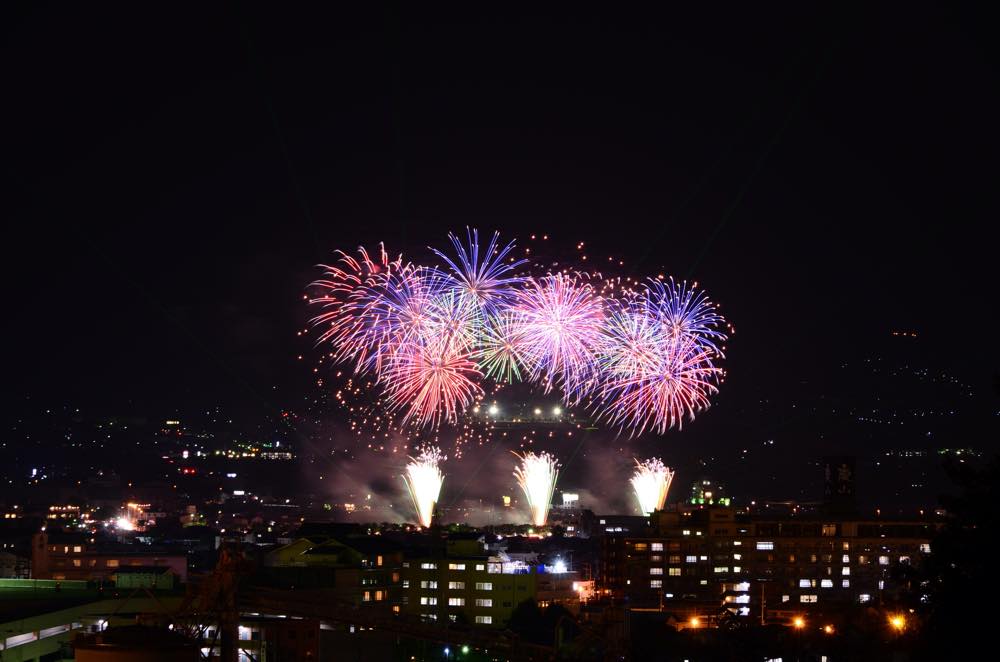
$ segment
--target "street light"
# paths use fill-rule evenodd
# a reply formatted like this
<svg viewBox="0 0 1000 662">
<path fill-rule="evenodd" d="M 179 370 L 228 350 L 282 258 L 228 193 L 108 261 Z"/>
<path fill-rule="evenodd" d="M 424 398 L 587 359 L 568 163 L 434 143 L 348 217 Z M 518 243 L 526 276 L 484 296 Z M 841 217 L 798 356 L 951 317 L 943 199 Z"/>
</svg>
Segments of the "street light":
<svg viewBox="0 0 1000 662">
<path fill-rule="evenodd" d="M 802 616 L 798 616 L 793 619 L 793 625 L 795 629 L 801 629 L 805 627 L 805 620 Z"/>
<path fill-rule="evenodd" d="M 904 616 L 900 614 L 890 615 L 889 621 L 890 625 L 898 632 L 904 631 L 906 627 L 906 620 Z"/>
</svg>

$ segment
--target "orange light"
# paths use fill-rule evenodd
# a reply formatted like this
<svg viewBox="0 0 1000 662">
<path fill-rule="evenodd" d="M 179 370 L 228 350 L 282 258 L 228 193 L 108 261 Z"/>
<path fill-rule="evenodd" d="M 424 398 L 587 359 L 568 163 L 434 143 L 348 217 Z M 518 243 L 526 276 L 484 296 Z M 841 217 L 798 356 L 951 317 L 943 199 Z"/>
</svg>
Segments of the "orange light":
<svg viewBox="0 0 1000 662">
<path fill-rule="evenodd" d="M 699 627 L 700 625 L 700 619 L 697 617 L 691 617 L 689 621 L 689 623 L 690 627 L 695 628 Z"/>
<path fill-rule="evenodd" d="M 898 614 L 890 616 L 889 621 L 890 625 L 896 630 L 900 632 L 906 629 L 906 620 L 904 616 Z"/>
<path fill-rule="evenodd" d="M 793 621 L 793 625 L 796 629 L 800 629 L 804 628 L 805 624 L 805 620 L 801 617 L 795 617 Z"/>
<path fill-rule="evenodd" d="M 828 625 L 824 626 L 823 631 L 827 634 L 832 634 L 834 633 L 834 629 L 832 625 Z"/>
</svg>

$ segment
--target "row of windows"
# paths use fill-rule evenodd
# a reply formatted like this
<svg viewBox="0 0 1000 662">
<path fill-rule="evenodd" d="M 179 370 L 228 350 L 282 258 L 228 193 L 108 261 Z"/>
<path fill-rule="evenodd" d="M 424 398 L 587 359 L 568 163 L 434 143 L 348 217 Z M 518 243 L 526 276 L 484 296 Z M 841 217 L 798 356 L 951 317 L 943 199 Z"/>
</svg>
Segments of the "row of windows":
<svg viewBox="0 0 1000 662">
<path fill-rule="evenodd" d="M 438 604 L 438 598 L 434 596 L 420 596 L 420 604 L 424 606 L 433 606 Z M 477 598 L 474 603 L 476 607 L 493 607 L 493 600 L 486 598 Z M 465 606 L 466 602 L 465 598 L 451 597 L 448 600 L 448 606 Z"/>
<path fill-rule="evenodd" d="M 420 589 L 438 589 L 438 581 L 434 580 L 422 580 L 420 583 Z M 475 589 L 482 591 L 493 591 L 493 582 L 475 582 Z M 450 581 L 448 584 L 448 590 L 464 590 L 467 584 L 462 581 Z M 409 588 L 409 580 L 404 580 L 403 584 L 403 588 Z"/>
<path fill-rule="evenodd" d="M 467 568 L 467 563 L 448 563 L 448 570 L 457 571 L 465 571 Z M 434 570 L 438 569 L 438 564 L 435 562 L 425 562 L 421 564 L 421 569 L 426 570 Z M 486 565 L 481 563 L 474 564 L 475 571 L 486 571 Z M 404 564 L 404 567 L 408 567 L 408 564 Z"/>
</svg>

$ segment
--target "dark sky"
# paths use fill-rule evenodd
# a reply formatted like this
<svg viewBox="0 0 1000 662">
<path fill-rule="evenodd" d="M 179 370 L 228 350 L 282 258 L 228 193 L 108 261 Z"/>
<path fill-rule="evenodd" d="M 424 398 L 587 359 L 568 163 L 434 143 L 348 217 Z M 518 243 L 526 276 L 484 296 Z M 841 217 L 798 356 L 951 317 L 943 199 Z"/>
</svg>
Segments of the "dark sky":
<svg viewBox="0 0 1000 662">
<path fill-rule="evenodd" d="M 3 18 L 4 303 L 6 379 L 18 398 L 76 400 L 118 412 L 129 399 L 146 409 L 220 403 L 239 409 L 288 406 L 304 391 L 309 375 L 294 357 L 311 349 L 295 335 L 307 316 L 300 293 L 333 250 L 381 240 L 416 257 L 465 224 L 513 237 L 544 231 L 568 246 L 585 239 L 596 251 L 623 255 L 638 275 L 660 270 L 701 281 L 739 331 L 730 346 L 730 398 L 784 398 L 847 354 L 855 357 L 897 328 L 920 332 L 928 357 L 960 365 L 974 383 L 987 386 L 997 365 L 995 206 L 998 91 L 992 22 L 971 7 L 916 2 L 890 9 L 720 7 L 698 15 L 688 8 L 657 14 L 621 9 L 520 11 L 493 4 L 426 14 L 426 3 L 354 13 L 329 2 L 325 13 L 287 6 L 205 2 L 182 9 L 132 5 L 26 3 Z"/>
</svg>

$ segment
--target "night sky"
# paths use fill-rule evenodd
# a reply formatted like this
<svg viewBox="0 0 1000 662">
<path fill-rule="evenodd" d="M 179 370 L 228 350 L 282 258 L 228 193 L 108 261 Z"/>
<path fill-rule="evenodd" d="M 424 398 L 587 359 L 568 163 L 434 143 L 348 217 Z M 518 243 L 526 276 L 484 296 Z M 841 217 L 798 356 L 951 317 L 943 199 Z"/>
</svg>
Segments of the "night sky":
<svg viewBox="0 0 1000 662">
<path fill-rule="evenodd" d="M 896 329 L 918 333 L 916 356 L 989 394 L 997 369 L 996 171 L 998 99 L 993 24 L 973 7 L 912 3 L 892 9 L 716 7 L 701 15 L 686 7 L 658 15 L 620 9 L 524 10 L 492 5 L 428 13 L 425 5 L 353 13 L 328 5 L 326 14 L 294 7 L 213 3 L 157 12 L 146 6 L 24 4 L 19 11 L 4 7 L 3 28 L 5 372 L 14 412 L 25 403 L 82 403 L 106 412 L 161 411 L 219 404 L 246 413 L 294 407 L 311 387 L 310 342 L 296 336 L 308 317 L 301 292 L 333 250 L 381 241 L 417 259 L 467 225 L 513 238 L 546 232 L 567 248 L 584 239 L 596 255 L 620 256 L 634 276 L 664 272 L 700 281 L 736 326 L 720 405 L 702 417 L 730 425 L 755 403 L 791 401 L 807 381 L 817 393 L 840 364 L 878 353 Z"/>
</svg>

